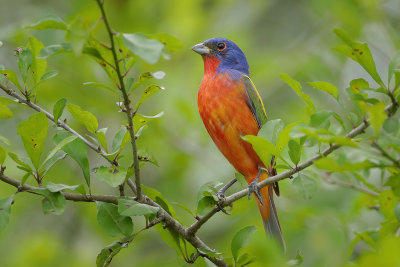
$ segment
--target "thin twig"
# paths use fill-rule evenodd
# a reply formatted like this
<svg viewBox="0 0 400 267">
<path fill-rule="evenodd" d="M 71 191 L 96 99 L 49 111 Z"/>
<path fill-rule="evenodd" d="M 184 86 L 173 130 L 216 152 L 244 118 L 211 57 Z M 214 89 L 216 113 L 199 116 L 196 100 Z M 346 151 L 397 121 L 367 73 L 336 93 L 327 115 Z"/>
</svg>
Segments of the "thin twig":
<svg viewBox="0 0 400 267">
<path fill-rule="evenodd" d="M 394 158 L 384 150 L 385 149 L 376 142 L 377 141 L 372 141 L 372 146 L 379 150 L 381 152 L 382 156 L 383 156 L 392 162 L 398 167 L 396 168 L 400 168 L 400 162 Z"/>
<path fill-rule="evenodd" d="M 134 167 L 135 173 L 136 196 L 139 201 L 142 197 L 141 187 L 139 162 L 137 152 L 137 148 L 133 126 L 132 115 L 132 110 L 129 97 L 126 91 L 125 84 L 123 80 L 123 76 L 120 70 L 118 57 L 116 52 L 116 48 L 114 40 L 114 35 L 111 29 L 107 18 L 105 13 L 104 6 L 104 2 L 100 0 L 97 0 L 98 5 L 101 12 L 104 23 L 109 36 L 110 41 L 111 45 L 111 49 L 115 63 L 115 67 L 119 82 L 119 88 L 122 93 L 124 101 L 124 106 L 125 106 L 128 124 L 128 130 L 130 134 L 133 158 L 132 166 Z"/>
<path fill-rule="evenodd" d="M 293 175 L 310 166 L 317 160 L 330 154 L 342 146 L 335 144 L 333 144 L 321 152 L 315 155 L 308 160 L 298 165 L 294 168 L 266 179 L 257 184 L 258 188 L 262 189 L 261 188 L 279 181 L 285 179 L 292 177 Z M 200 228 L 204 224 L 216 213 L 221 209 L 216 205 L 212 210 L 203 216 L 198 218 L 188 229 L 188 234 L 195 234 Z M 241 198 L 248 195 L 249 189 L 244 189 L 227 197 L 219 202 L 219 206 L 223 207 L 227 206 Z M 364 132 L 366 128 L 370 125 L 366 119 L 362 123 L 347 134 L 346 137 L 353 138 L 358 135 Z M 392 109 L 398 107 L 397 103 L 392 103 L 385 108 L 386 111 L 389 111 L 389 116 L 393 116 Z"/>
<path fill-rule="evenodd" d="M 56 122 L 53 115 L 38 105 L 31 102 L 18 94 L 13 90 L 5 85 L 0 83 L 0 88 L 9 95 L 17 99 L 19 103 L 22 103 L 35 110 L 38 112 L 43 112 L 49 120 L 55 123 L 59 127 L 60 127 L 76 136 L 84 142 L 87 146 L 100 155 L 106 160 L 110 163 L 114 165 L 118 165 L 117 160 L 112 160 L 108 158 L 105 151 L 100 147 L 94 144 L 74 130 L 65 122 L 60 119 Z M 129 183 L 128 179 L 128 185 L 135 194 L 136 191 L 134 183 Z"/>
<path fill-rule="evenodd" d="M 353 189 L 376 197 L 380 196 L 378 195 L 380 194 L 376 192 L 360 186 L 358 185 L 342 181 L 334 178 L 330 176 L 330 173 L 325 173 L 322 176 L 325 181 L 331 184 L 336 184 L 345 187 Z"/>
<path fill-rule="evenodd" d="M 117 204 L 118 197 L 117 196 L 109 195 L 84 195 L 75 193 L 71 193 L 63 191 L 60 192 L 62 193 L 67 200 L 75 201 L 80 202 L 91 202 L 98 201 L 110 203 Z M 0 173 L 0 180 L 17 188 L 19 192 L 26 191 L 30 193 L 34 193 L 29 190 L 43 189 L 44 188 L 36 187 L 26 184 L 21 184 L 21 182 L 8 176 L 3 173 Z"/>
</svg>

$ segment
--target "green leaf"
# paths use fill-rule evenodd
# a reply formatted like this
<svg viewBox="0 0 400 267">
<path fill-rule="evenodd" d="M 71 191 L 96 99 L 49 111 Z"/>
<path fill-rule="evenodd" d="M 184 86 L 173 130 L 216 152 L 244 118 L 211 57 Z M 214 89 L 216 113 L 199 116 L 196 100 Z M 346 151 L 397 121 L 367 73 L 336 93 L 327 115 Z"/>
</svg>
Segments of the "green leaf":
<svg viewBox="0 0 400 267">
<path fill-rule="evenodd" d="M 156 159 L 153 154 L 144 149 L 139 149 L 138 151 L 138 155 L 140 156 L 139 160 L 143 162 L 149 162 L 153 164 L 158 167 L 159 167 L 159 165 Z"/>
<path fill-rule="evenodd" d="M 89 31 L 87 26 L 87 22 L 79 15 L 71 22 L 69 29 L 66 36 L 66 40 L 70 42 L 71 44 L 72 49 L 76 55 L 80 55 L 81 54 L 87 39 L 89 38 Z"/>
<path fill-rule="evenodd" d="M 31 50 L 32 54 L 32 60 L 31 69 L 32 75 L 36 84 L 40 82 L 55 76 L 57 73 L 56 71 L 54 75 L 54 72 L 46 73 L 47 63 L 46 59 L 40 59 L 39 56 L 40 56 L 40 52 L 44 46 L 39 40 L 32 36 L 29 37 L 29 41 L 28 48 Z"/>
<path fill-rule="evenodd" d="M 152 80 L 153 79 L 158 79 L 158 80 L 162 79 L 165 75 L 165 73 L 161 71 L 160 71 L 152 73 L 153 72 L 147 72 L 143 73 L 139 76 L 137 80 L 133 85 L 131 89 L 128 89 L 130 86 L 128 88 L 128 80 L 127 82 L 127 90 L 132 91 L 133 91 L 141 85 L 148 81 Z M 133 83 L 133 80 L 132 81 Z"/>
<path fill-rule="evenodd" d="M 302 92 L 302 88 L 301 84 L 297 81 L 291 78 L 288 74 L 282 73 L 280 74 L 280 78 L 288 84 L 298 95 L 298 96 L 302 98 L 303 100 L 307 105 L 307 111 L 310 115 L 316 112 L 316 110 L 313 102 L 310 97 L 306 94 Z"/>
<path fill-rule="evenodd" d="M 104 267 L 109 266 L 109 265 L 114 257 L 119 253 L 121 249 L 126 248 L 128 247 L 129 243 L 133 240 L 136 235 L 135 233 L 134 235 L 130 236 L 124 237 L 113 243 L 103 248 L 96 258 L 96 266 L 99 267 Z"/>
<path fill-rule="evenodd" d="M 176 214 L 174 209 L 170 203 L 164 198 L 160 192 L 152 188 L 142 185 L 142 188 L 145 194 L 152 199 L 157 203 L 168 213 L 173 217 L 176 218 Z"/>
<path fill-rule="evenodd" d="M 0 119 L 10 118 L 13 117 L 13 114 L 11 110 L 5 105 L 0 102 Z"/>
<path fill-rule="evenodd" d="M 151 205 L 143 204 L 139 203 L 129 198 L 125 197 L 122 197 L 118 199 L 118 211 L 120 215 L 127 216 L 138 216 L 155 214 L 159 211 L 159 207 L 149 206 Z"/>
<path fill-rule="evenodd" d="M 335 29 L 334 31 L 346 44 L 346 46 L 342 46 L 334 47 L 333 49 L 339 52 L 355 61 L 361 65 L 371 76 L 380 86 L 385 87 L 376 69 L 375 63 L 373 59 L 372 55 L 368 46 L 368 44 L 364 43 L 355 42 L 349 37 L 347 33 L 340 29 Z"/>
<path fill-rule="evenodd" d="M 236 264 L 239 254 L 239 250 L 245 246 L 249 244 L 251 238 L 257 230 L 257 226 L 248 226 L 243 228 L 237 232 L 236 233 L 231 243 L 231 251 L 235 262 Z"/>
<path fill-rule="evenodd" d="M 293 127 L 297 125 L 299 123 L 292 123 L 287 125 L 286 125 L 279 134 L 276 147 L 277 151 L 277 155 L 275 156 L 279 156 L 281 152 L 282 152 L 285 146 L 287 145 L 290 138 L 290 133 Z"/>
<path fill-rule="evenodd" d="M 17 55 L 18 57 L 18 67 L 20 71 L 24 83 L 26 83 L 28 75 L 28 71 L 32 64 L 33 60 L 33 55 L 30 49 L 26 48 L 21 48 L 18 53 Z"/>
<path fill-rule="evenodd" d="M 399 201 L 399 197 L 396 197 L 393 192 L 392 190 L 386 190 L 381 192 L 379 198 L 380 210 L 385 217 L 385 218 L 389 219 L 393 217 L 395 214 L 394 215 L 394 210 Z"/>
<path fill-rule="evenodd" d="M 355 79 L 350 82 L 350 87 L 357 92 L 360 92 L 361 89 L 365 89 L 370 88 L 369 83 L 365 80 L 361 78 L 357 79 Z"/>
<path fill-rule="evenodd" d="M 108 91 L 113 92 L 111 93 L 117 94 L 117 91 L 114 89 L 105 84 L 97 82 L 86 82 L 82 84 L 86 86 L 90 86 L 106 89 Z"/>
<path fill-rule="evenodd" d="M 96 177 L 100 180 L 107 183 L 112 187 L 116 187 L 123 183 L 125 179 L 127 172 L 125 168 L 120 166 L 115 166 L 107 167 L 101 166 L 97 169 L 96 173 Z"/>
<path fill-rule="evenodd" d="M 297 167 L 297 165 L 300 161 L 301 154 L 302 150 L 302 146 L 300 146 L 300 145 L 297 141 L 293 140 L 289 140 L 288 145 L 289 150 L 288 152 L 291 160 Z"/>
<path fill-rule="evenodd" d="M 3 165 L 6 158 L 7 154 L 3 147 L 0 146 L 0 166 L 1 166 Z"/>
<path fill-rule="evenodd" d="M 11 144 L 9 140 L 10 139 L 8 139 L 5 137 L 0 135 L 0 142 L 5 143 L 3 144 L 10 145 Z"/>
<path fill-rule="evenodd" d="M 74 191 L 81 185 L 68 186 L 70 185 L 61 184 L 57 184 L 50 182 L 49 182 L 46 184 L 46 188 L 51 192 L 59 192 L 67 189 L 73 191 Z"/>
<path fill-rule="evenodd" d="M 43 164 L 51 158 L 60 150 L 65 146 L 70 143 L 76 139 L 77 139 L 77 136 L 73 135 L 66 137 L 65 139 L 57 143 L 57 144 L 51 151 L 48 155 Z"/>
<path fill-rule="evenodd" d="M 49 71 L 43 74 L 44 75 L 40 78 L 40 82 L 42 82 L 46 80 L 50 79 L 56 76 L 57 74 L 58 76 L 58 71 L 54 70 L 55 71 Z"/>
<path fill-rule="evenodd" d="M 76 120 L 85 125 L 88 131 L 94 133 L 97 131 L 98 127 L 98 123 L 97 119 L 93 114 L 88 111 L 86 111 L 82 110 L 79 106 L 72 104 L 67 104 L 67 109 Z"/>
<path fill-rule="evenodd" d="M 28 172 L 32 172 L 32 167 L 27 163 L 23 161 L 15 154 L 11 152 L 8 153 L 8 154 L 11 159 L 15 162 L 21 166 Z"/>
<path fill-rule="evenodd" d="M 195 216 L 193 212 L 186 206 L 180 203 L 174 202 L 170 202 L 171 204 L 178 207 L 183 209 L 187 212 L 194 217 Z"/>
<path fill-rule="evenodd" d="M 24 147 L 28 154 L 32 162 L 36 169 L 38 169 L 41 155 L 44 143 L 46 138 L 49 125 L 48 119 L 44 113 L 40 112 L 41 113 L 36 113 L 30 116 L 28 120 L 22 122 L 18 125 L 17 132 L 20 135 L 24 145 Z"/>
<path fill-rule="evenodd" d="M 97 59 L 98 60 L 104 61 L 105 60 L 102 55 L 99 51 L 99 50 L 94 47 L 84 47 L 82 51 L 82 53 L 89 55 Z"/>
<path fill-rule="evenodd" d="M 42 189 L 29 190 L 31 191 L 41 195 L 45 197 L 42 201 L 42 207 L 44 214 L 53 214 L 60 215 L 64 212 L 66 205 L 66 201 L 64 196 L 59 192 L 52 192 L 47 189 L 41 188 Z"/>
<path fill-rule="evenodd" d="M 277 143 L 278 138 L 279 134 L 285 126 L 282 120 L 281 119 L 277 119 L 275 120 L 271 120 L 264 124 L 260 130 L 258 134 L 258 136 L 264 137 L 265 139 L 269 140 L 272 144 L 276 145 Z"/>
<path fill-rule="evenodd" d="M 334 172 L 357 171 L 366 169 L 374 166 L 371 162 L 367 161 L 354 163 L 348 162 L 342 163 L 344 164 L 339 164 L 334 160 L 330 158 L 326 157 L 322 158 L 315 161 L 315 166 L 321 169 L 333 172 Z"/>
<path fill-rule="evenodd" d="M 292 184 L 297 187 L 300 192 L 303 196 L 304 198 L 308 200 L 312 198 L 312 197 L 315 193 L 317 189 L 317 185 L 314 179 L 313 179 L 306 175 L 302 173 L 298 173 L 300 174 L 293 180 Z"/>
<path fill-rule="evenodd" d="M 398 221 L 400 222 L 400 202 L 398 203 L 397 204 L 394 209 L 394 214 Z"/>
<path fill-rule="evenodd" d="M 37 22 L 29 26 L 25 27 L 25 28 L 29 29 L 42 30 L 52 29 L 63 30 L 68 30 L 68 26 L 67 25 L 62 19 L 57 16 L 53 15 L 52 15 L 41 19 Z"/>
<path fill-rule="evenodd" d="M 255 151 L 262 161 L 268 167 L 271 161 L 271 156 L 273 155 L 278 156 L 278 151 L 274 144 L 273 144 L 268 140 L 262 137 L 258 136 L 246 135 L 247 136 L 241 138 L 244 140 L 250 143 Z"/>
<path fill-rule="evenodd" d="M 61 44 L 57 44 L 51 45 L 41 49 L 40 52 L 39 57 L 37 58 L 44 59 L 45 59 L 51 56 L 56 55 L 62 53 L 70 52 L 72 49 L 70 43 L 63 43 Z"/>
<path fill-rule="evenodd" d="M 158 41 L 154 39 L 150 39 L 146 37 L 146 36 L 142 34 L 137 33 L 135 34 L 123 34 L 123 41 L 127 48 L 133 53 L 138 56 L 145 61 L 151 64 L 155 64 L 158 60 L 164 47 L 164 45 Z"/>
<path fill-rule="evenodd" d="M 307 83 L 309 84 L 314 88 L 319 90 L 324 91 L 331 95 L 332 96 L 336 99 L 338 98 L 338 91 L 337 87 L 332 84 L 328 82 L 322 81 L 319 81 L 315 82 L 311 82 Z"/>
<path fill-rule="evenodd" d="M 42 163 L 41 167 L 39 169 L 39 173 L 42 177 L 47 174 L 47 173 L 52 167 L 52 166 L 60 160 L 64 159 L 65 158 L 67 154 L 66 153 L 62 151 L 58 151 L 57 153 Z"/>
<path fill-rule="evenodd" d="M 392 78 L 395 73 L 400 71 L 400 51 L 399 51 L 395 53 L 395 54 L 391 60 L 389 64 L 388 73 L 388 83 L 389 85 Z"/>
<path fill-rule="evenodd" d="M 160 112 L 160 113 L 153 116 L 147 116 L 136 113 L 132 120 L 133 120 L 133 123 L 134 133 L 137 133 L 139 130 L 141 128 L 146 125 L 146 124 L 152 120 L 160 117 L 163 116 L 164 112 Z"/>
<path fill-rule="evenodd" d="M 10 197 L 3 199 L 0 200 L 0 232 L 4 230 L 8 224 L 11 210 L 11 206 L 13 202 L 14 195 L 11 195 Z"/>
<path fill-rule="evenodd" d="M 301 265 L 303 261 L 303 258 L 301 254 L 301 252 L 298 248 L 297 253 L 297 254 L 295 258 L 291 260 L 288 261 L 287 264 L 289 266 Z"/>
<path fill-rule="evenodd" d="M 383 125 L 383 128 L 386 132 L 391 133 L 395 135 L 397 134 L 400 128 L 400 123 L 398 119 L 394 117 L 390 117 L 386 119 Z"/>
<path fill-rule="evenodd" d="M 13 70 L 9 69 L 3 70 L 0 69 L 0 74 L 2 74 L 10 81 L 21 90 L 21 86 L 20 85 L 16 74 Z"/>
<path fill-rule="evenodd" d="M 161 43 L 165 45 L 165 47 L 171 51 L 175 51 L 183 48 L 181 41 L 174 37 L 165 33 L 160 33 L 149 36 L 149 38 L 154 39 L 156 39 Z"/>
<path fill-rule="evenodd" d="M 380 129 L 382 125 L 385 121 L 387 117 L 387 113 L 385 111 L 385 103 L 383 102 L 379 102 L 372 106 L 369 106 L 369 105 L 366 107 L 369 114 L 369 116 L 370 122 L 373 127 L 374 131 L 375 129 L 376 134 L 378 134 L 380 133 Z"/>
<path fill-rule="evenodd" d="M 166 88 L 156 85 L 149 85 L 144 91 L 138 103 L 136 104 L 135 109 L 136 111 L 139 108 L 142 103 L 155 93 L 160 90 L 164 90 Z"/>
<path fill-rule="evenodd" d="M 107 128 L 104 128 L 97 130 L 95 134 L 101 145 L 106 151 L 108 154 L 108 150 L 107 141 L 105 135 L 106 131 L 107 133 Z"/>
<path fill-rule="evenodd" d="M 97 202 L 98 213 L 97 214 L 97 220 L 99 225 L 108 235 L 112 236 L 116 236 L 120 234 L 127 236 L 131 234 L 133 230 L 133 223 L 131 218 L 126 216 L 121 216 L 118 212 L 118 208 L 115 204 L 101 202 Z"/>
<path fill-rule="evenodd" d="M 121 151 L 130 140 L 130 136 L 128 131 L 127 130 L 125 125 L 121 125 L 120 130 L 115 134 L 112 145 L 112 151 L 114 152 Z"/>
<path fill-rule="evenodd" d="M 53 108 L 53 112 L 54 120 L 57 125 L 58 121 L 58 120 L 61 116 L 63 112 L 66 105 L 67 99 L 63 98 L 61 99 L 59 99 L 55 104 Z"/>
<path fill-rule="evenodd" d="M 309 126 L 319 128 L 323 128 L 327 129 L 330 127 L 323 127 L 326 126 L 330 126 L 329 119 L 333 114 L 333 112 L 325 111 L 319 111 L 311 115 L 310 119 Z"/>
<path fill-rule="evenodd" d="M 217 202 L 215 201 L 213 197 L 209 196 L 204 196 L 206 197 L 202 197 L 198 202 L 197 207 L 197 213 L 202 216 L 206 214 L 212 210 L 215 206 Z"/>
<path fill-rule="evenodd" d="M 62 148 L 64 152 L 65 152 L 78 163 L 82 170 L 87 184 L 90 188 L 90 171 L 88 157 L 87 152 L 87 148 L 85 144 L 82 140 L 78 138 L 66 145 Z M 58 133 L 54 136 L 54 141 L 57 145 L 59 143 L 66 138 L 73 135 L 71 133 L 63 131 Z"/>
</svg>

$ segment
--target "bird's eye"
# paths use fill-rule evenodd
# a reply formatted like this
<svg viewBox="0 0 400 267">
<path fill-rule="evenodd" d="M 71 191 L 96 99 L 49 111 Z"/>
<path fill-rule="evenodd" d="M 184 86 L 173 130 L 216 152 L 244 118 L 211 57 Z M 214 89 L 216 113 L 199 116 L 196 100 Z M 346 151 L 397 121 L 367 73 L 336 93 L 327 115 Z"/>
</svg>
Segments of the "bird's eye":
<svg viewBox="0 0 400 267">
<path fill-rule="evenodd" d="M 226 43 L 224 42 L 219 42 L 218 44 L 217 42 L 217 47 L 219 51 L 222 51 L 226 49 Z"/>
</svg>

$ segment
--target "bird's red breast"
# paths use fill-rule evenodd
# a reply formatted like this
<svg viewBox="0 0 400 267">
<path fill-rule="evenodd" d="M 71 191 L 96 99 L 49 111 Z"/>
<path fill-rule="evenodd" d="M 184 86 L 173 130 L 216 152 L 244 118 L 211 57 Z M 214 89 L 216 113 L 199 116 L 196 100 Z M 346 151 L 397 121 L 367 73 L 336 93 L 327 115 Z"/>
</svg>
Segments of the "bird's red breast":
<svg viewBox="0 0 400 267">
<path fill-rule="evenodd" d="M 218 59 L 211 57 L 204 57 L 204 63 L 205 73 L 198 94 L 198 106 L 201 118 L 209 134 L 221 152 L 235 168 L 239 172 L 243 174 L 248 179 L 254 179 L 258 171 L 258 166 L 264 166 L 264 165 L 250 144 L 241 139 L 241 136 L 250 135 L 257 135 L 259 128 L 257 122 L 246 101 L 246 97 L 245 86 L 241 79 L 232 78 L 228 72 L 223 73 L 219 73 L 216 69 L 218 65 Z"/>
</svg>

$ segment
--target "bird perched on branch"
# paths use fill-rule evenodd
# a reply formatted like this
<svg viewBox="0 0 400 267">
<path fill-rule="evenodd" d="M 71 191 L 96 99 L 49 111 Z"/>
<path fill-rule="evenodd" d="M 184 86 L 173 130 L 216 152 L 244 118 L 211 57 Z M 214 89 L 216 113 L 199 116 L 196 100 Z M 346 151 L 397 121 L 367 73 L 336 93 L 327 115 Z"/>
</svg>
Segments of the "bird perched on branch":
<svg viewBox="0 0 400 267">
<path fill-rule="evenodd" d="M 272 163 L 267 166 L 262 162 L 250 144 L 243 140 L 241 136 L 252 135 L 257 135 L 262 125 L 266 123 L 267 117 L 263 103 L 256 89 L 249 76 L 249 66 L 242 50 L 233 42 L 224 38 L 213 38 L 191 47 L 193 51 L 201 55 L 204 62 L 204 75 L 198 93 L 198 107 L 200 115 L 209 134 L 221 152 L 234 167 L 239 172 L 244 176 L 249 185 L 249 190 L 255 194 L 267 235 L 271 235 L 277 239 L 285 251 L 285 245 L 273 199 L 273 188 L 279 196 L 279 189 L 276 183 L 259 189 L 257 183 L 267 178 L 275 173 Z M 225 190 L 234 183 L 235 178 L 219 192 L 219 197 L 223 197 Z"/>
</svg>

